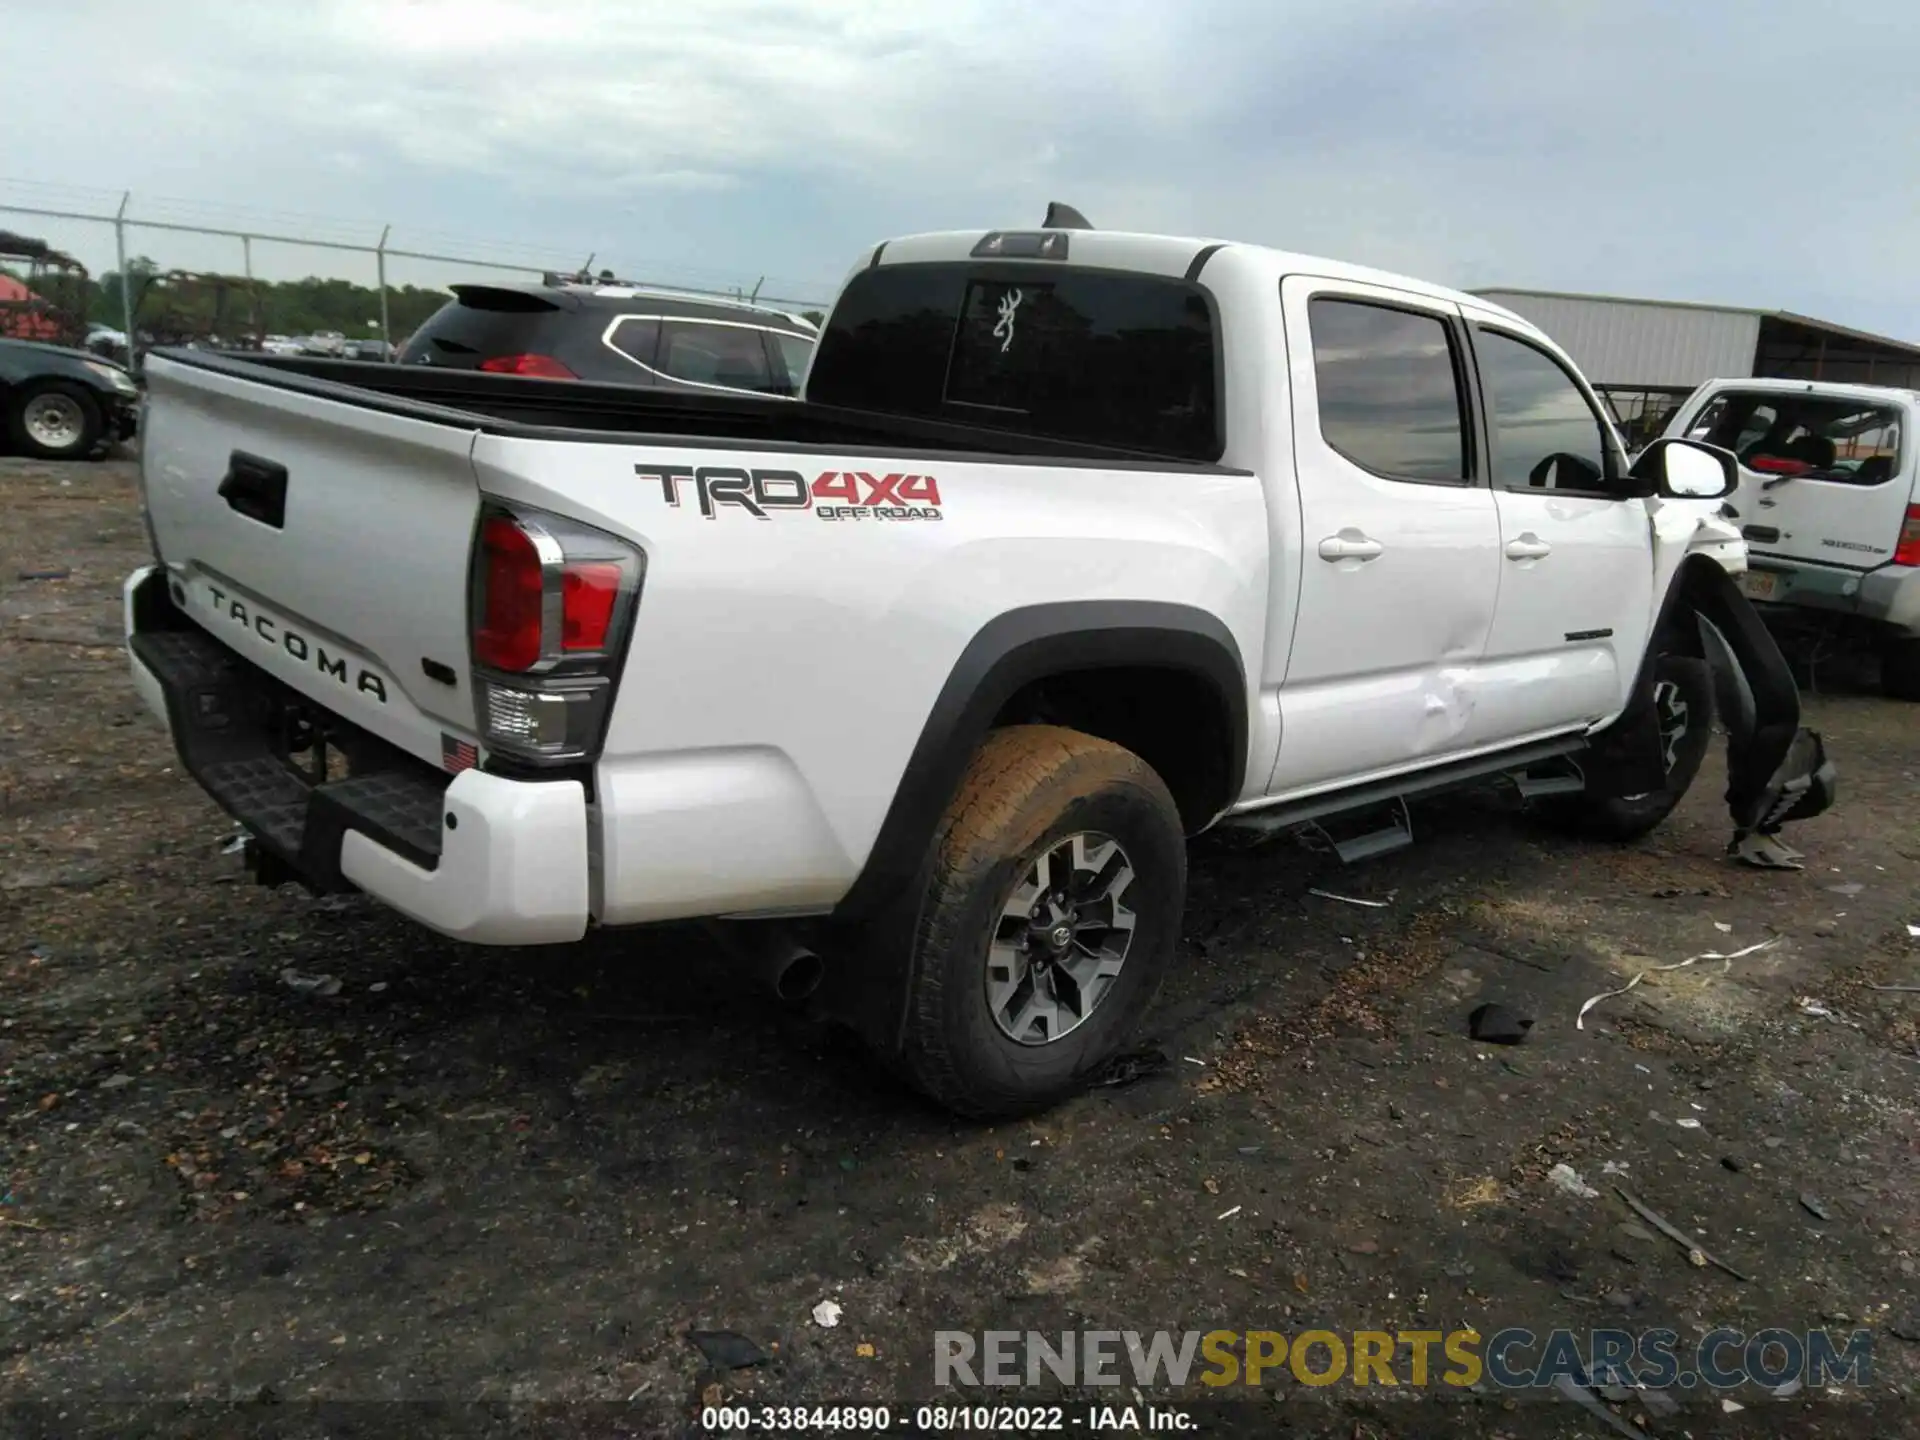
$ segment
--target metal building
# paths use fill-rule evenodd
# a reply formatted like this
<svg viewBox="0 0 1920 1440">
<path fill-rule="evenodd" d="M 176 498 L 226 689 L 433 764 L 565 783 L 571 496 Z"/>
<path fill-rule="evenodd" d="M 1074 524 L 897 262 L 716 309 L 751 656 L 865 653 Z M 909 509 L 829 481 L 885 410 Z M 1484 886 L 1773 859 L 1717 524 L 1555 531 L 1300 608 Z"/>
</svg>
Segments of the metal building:
<svg viewBox="0 0 1920 1440">
<path fill-rule="evenodd" d="M 1567 352 L 1612 407 L 1630 445 L 1640 445 L 1657 436 L 1682 398 L 1707 379 L 1763 377 L 1821 379 L 1920 389 L 1920 346 L 1785 312 L 1516 289 L 1487 289 L 1473 292 L 1519 314 L 1540 327 Z"/>
</svg>

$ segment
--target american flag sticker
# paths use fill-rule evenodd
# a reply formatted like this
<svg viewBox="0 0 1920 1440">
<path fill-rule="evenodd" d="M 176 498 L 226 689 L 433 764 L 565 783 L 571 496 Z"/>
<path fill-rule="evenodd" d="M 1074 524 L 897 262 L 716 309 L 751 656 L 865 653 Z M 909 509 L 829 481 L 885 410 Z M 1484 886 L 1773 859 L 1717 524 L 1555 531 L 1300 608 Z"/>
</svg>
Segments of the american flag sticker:
<svg viewBox="0 0 1920 1440">
<path fill-rule="evenodd" d="M 443 768 L 450 773 L 456 773 L 476 766 L 478 761 L 477 747 L 472 743 L 442 732 L 442 757 Z"/>
</svg>

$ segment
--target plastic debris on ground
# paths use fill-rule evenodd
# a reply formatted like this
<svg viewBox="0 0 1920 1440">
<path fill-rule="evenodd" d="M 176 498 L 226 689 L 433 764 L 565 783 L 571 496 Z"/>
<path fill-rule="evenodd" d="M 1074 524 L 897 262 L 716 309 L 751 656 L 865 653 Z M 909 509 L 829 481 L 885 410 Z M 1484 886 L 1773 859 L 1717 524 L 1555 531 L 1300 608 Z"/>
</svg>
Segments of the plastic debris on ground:
<svg viewBox="0 0 1920 1440">
<path fill-rule="evenodd" d="M 1557 1189 L 1576 1198 L 1587 1199 L 1597 1198 L 1600 1192 L 1585 1183 L 1581 1176 L 1566 1163 L 1555 1164 L 1546 1177 Z"/>
<path fill-rule="evenodd" d="M 685 1338 L 702 1353 L 709 1363 L 717 1369 L 730 1370 L 765 1364 L 769 1358 L 759 1345 L 749 1338 L 732 1331 L 693 1330 L 688 1332 Z"/>
<path fill-rule="evenodd" d="M 814 1323 L 823 1328 L 834 1328 L 839 1325 L 843 1311 L 842 1307 L 834 1300 L 823 1300 L 814 1307 L 811 1313 Z"/>
<path fill-rule="evenodd" d="M 1715 1267 L 1740 1281 L 1750 1283 L 1750 1277 L 1708 1253 L 1694 1239 L 1677 1228 L 1623 1187 L 1615 1186 L 1616 1193 L 1642 1219 L 1672 1241 L 1686 1249 L 1689 1263 L 1698 1268 Z"/>
<path fill-rule="evenodd" d="M 1653 966 L 1638 972 L 1625 986 L 1595 995 L 1583 1004 L 1576 1018 L 1576 1029 L 1584 1029 L 1584 1020 L 1589 1011 L 1604 1000 L 1624 995 L 1640 984 L 1648 975 L 1684 969 L 1702 961 L 1718 960 L 1726 963 L 1769 948 L 1779 943 L 1779 936 L 1730 953 L 1709 952 L 1667 965 Z"/>
<path fill-rule="evenodd" d="M 1390 902 L 1349 896 L 1317 888 L 1309 888 L 1308 893 L 1316 897 L 1365 908 L 1381 909 L 1388 908 Z"/>
<path fill-rule="evenodd" d="M 280 972 L 280 979 L 286 985 L 297 992 L 323 998 L 330 998 L 339 994 L 343 984 L 338 978 L 328 974 L 310 975 L 289 966 Z"/>
<path fill-rule="evenodd" d="M 1645 1432 L 1616 1415 L 1590 1390 L 1565 1373 L 1555 1375 L 1551 1386 L 1556 1392 L 1588 1411 L 1610 1428 L 1631 1440 L 1649 1440 Z"/>
<path fill-rule="evenodd" d="M 1117 1087 L 1129 1085 L 1165 1071 L 1170 1063 L 1166 1053 L 1153 1047 L 1124 1053 L 1114 1057 L 1101 1066 L 1089 1083 L 1093 1087 Z"/>
<path fill-rule="evenodd" d="M 1782 870 L 1804 870 L 1803 854 L 1775 838 L 1754 833 L 1742 838 L 1730 851 L 1741 863 L 1756 868 Z"/>
<path fill-rule="evenodd" d="M 1472 1039 L 1489 1044 L 1515 1045 L 1523 1043 L 1535 1023 L 1532 1018 L 1524 1016 L 1497 1002 L 1488 1002 L 1477 1007 L 1468 1017 L 1469 1034 Z"/>
</svg>

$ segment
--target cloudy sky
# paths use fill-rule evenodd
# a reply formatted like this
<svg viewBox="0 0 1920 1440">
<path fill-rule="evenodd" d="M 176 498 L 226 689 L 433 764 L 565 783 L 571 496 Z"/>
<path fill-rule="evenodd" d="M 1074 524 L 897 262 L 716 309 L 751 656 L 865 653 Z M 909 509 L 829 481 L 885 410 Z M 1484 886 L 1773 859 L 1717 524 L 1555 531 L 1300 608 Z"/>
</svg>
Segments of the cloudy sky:
<svg viewBox="0 0 1920 1440">
<path fill-rule="evenodd" d="M 826 299 L 859 249 L 892 233 L 1037 221 L 1050 198 L 1069 200 L 1102 226 L 1228 237 L 1366 262 L 1464 286 L 1501 284 L 1786 308 L 1920 342 L 1920 293 L 1911 282 L 1920 226 L 1920 7 L 1907 0 L 1060 0 L 686 0 L 268 0 L 69 0 L 0 7 L 0 41 L 12 59 L 0 90 L 0 204 L 91 209 L 132 190 L 130 213 L 370 241 L 390 222 L 396 246 L 441 253 L 576 265 L 589 253 L 635 279 L 766 286 L 767 293 Z M 146 230 L 132 244 L 164 265 L 238 268 L 238 246 Z M 0 212 L 0 224 L 67 242 L 98 270 L 113 263 L 109 231 Z M 355 272 L 360 258 L 257 244 L 260 273 Z M 394 278 L 438 282 L 449 267 L 413 264 Z"/>
</svg>

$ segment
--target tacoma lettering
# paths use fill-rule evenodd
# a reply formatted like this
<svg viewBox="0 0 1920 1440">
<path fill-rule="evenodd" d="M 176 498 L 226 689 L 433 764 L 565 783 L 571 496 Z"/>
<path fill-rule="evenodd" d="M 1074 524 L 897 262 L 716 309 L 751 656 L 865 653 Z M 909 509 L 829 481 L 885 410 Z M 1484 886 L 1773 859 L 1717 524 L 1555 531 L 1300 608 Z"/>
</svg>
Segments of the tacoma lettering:
<svg viewBox="0 0 1920 1440">
<path fill-rule="evenodd" d="M 261 639 L 270 646 L 276 645 L 302 664 L 312 659 L 318 671 L 359 693 L 370 695 L 383 705 L 389 702 L 384 682 L 380 676 L 356 664 L 351 666 L 347 658 L 333 656 L 322 646 L 263 613 L 250 612 L 242 601 L 213 585 L 208 585 L 214 610 Z"/>
</svg>

